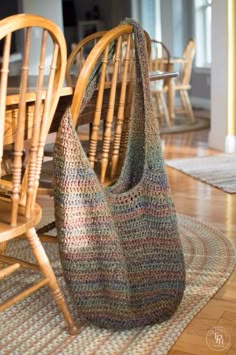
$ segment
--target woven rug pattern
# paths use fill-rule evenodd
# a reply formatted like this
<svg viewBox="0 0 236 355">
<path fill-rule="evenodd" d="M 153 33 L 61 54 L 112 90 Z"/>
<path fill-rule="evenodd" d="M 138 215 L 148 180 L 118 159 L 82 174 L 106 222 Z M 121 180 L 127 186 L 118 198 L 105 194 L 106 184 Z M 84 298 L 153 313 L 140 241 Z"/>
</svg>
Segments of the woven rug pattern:
<svg viewBox="0 0 236 355">
<path fill-rule="evenodd" d="M 62 317 L 54 303 L 48 288 L 44 287 L 29 297 L 1 313 L 1 336 L 1 355 L 12 354 L 77 354 L 81 355 L 96 354 L 104 355 L 129 354 L 166 354 L 184 329 L 191 320 L 211 298 L 230 276 L 235 264 L 235 250 L 231 243 L 221 232 L 210 226 L 202 223 L 192 218 L 182 215 L 178 215 L 179 226 L 184 252 L 187 271 L 187 285 L 182 303 L 172 318 L 164 323 L 125 331 L 112 331 L 98 328 L 92 325 L 81 323 L 81 333 L 75 336 L 68 335 Z M 0 297 L 4 299 L 20 289 L 24 285 L 33 283 L 36 277 L 35 273 L 31 271 L 20 271 L 5 280 L 0 287 Z M 58 253 L 57 244 L 44 243 L 47 252 L 63 290 L 72 313 L 76 312 L 72 304 L 64 283 Z M 8 253 L 17 255 L 31 261 L 31 258 L 25 240 L 10 242 Z M 46 211 L 46 216 L 53 215 L 50 211 Z"/>
<path fill-rule="evenodd" d="M 168 160 L 165 161 L 166 165 L 167 165 L 195 178 L 229 193 L 236 193 L 236 154 L 216 154 L 218 155 L 207 156 Z"/>
</svg>

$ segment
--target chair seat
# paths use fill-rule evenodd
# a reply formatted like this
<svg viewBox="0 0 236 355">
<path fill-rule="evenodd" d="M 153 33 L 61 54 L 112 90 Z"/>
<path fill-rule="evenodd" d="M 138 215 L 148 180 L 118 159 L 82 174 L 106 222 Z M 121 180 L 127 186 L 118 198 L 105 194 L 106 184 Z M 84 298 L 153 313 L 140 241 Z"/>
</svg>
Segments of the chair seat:
<svg viewBox="0 0 236 355">
<path fill-rule="evenodd" d="M 15 226 L 9 226 L 10 221 L 11 201 L 9 198 L 0 197 L 0 233 L 1 231 L 0 238 L 0 242 L 9 240 L 19 235 L 23 234 L 31 228 L 38 224 L 41 219 L 42 214 L 40 206 L 37 204 L 35 205 L 34 214 L 32 217 L 27 219 L 24 215 L 24 208 L 19 206 L 17 225 Z"/>
</svg>

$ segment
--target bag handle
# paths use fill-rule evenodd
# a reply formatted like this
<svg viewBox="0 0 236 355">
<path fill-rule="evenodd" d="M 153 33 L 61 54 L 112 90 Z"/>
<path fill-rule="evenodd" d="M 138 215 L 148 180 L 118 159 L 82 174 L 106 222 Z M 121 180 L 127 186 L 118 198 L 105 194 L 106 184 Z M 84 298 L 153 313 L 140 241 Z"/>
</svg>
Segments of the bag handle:
<svg viewBox="0 0 236 355">
<path fill-rule="evenodd" d="M 149 72 L 149 60 L 147 50 L 147 44 L 143 28 L 137 21 L 127 18 L 121 23 L 133 25 L 135 38 L 135 81 L 133 103 L 133 109 L 131 114 L 129 138 L 127 150 L 127 159 L 132 156 L 132 164 L 136 169 L 151 168 L 151 169 L 160 167 L 160 157 L 162 156 L 161 147 L 161 143 L 159 131 L 158 122 L 154 114 L 151 96 Z M 143 162 L 144 166 L 140 167 Z"/>
</svg>

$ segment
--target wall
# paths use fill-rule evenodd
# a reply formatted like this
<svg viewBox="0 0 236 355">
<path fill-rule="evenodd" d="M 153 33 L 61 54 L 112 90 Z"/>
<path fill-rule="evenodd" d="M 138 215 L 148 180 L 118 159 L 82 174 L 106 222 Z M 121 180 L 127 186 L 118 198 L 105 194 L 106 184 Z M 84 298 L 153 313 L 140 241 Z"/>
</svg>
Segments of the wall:
<svg viewBox="0 0 236 355">
<path fill-rule="evenodd" d="M 19 1 L 19 11 L 21 12 L 28 13 L 32 13 L 40 15 L 46 17 L 50 19 L 54 22 L 63 30 L 63 26 L 62 5 L 62 1 L 60 0 L 42 0 L 38 1 L 26 0 L 23 0 Z"/>
<path fill-rule="evenodd" d="M 10 0 L 12 1 L 8 1 L 6 5 L 6 2 L 4 1 L 0 1 L 0 19 L 2 19 L 8 16 L 18 13 L 18 0 Z"/>
<path fill-rule="evenodd" d="M 131 1 L 114 0 L 110 1 L 110 0 L 63 0 L 63 4 L 67 2 L 72 1 L 75 11 L 75 15 L 77 23 L 76 26 L 70 28 L 66 26 L 65 29 L 65 34 L 67 41 L 68 48 L 72 42 L 78 42 L 80 38 L 78 31 L 78 22 L 88 20 L 93 16 L 93 10 L 95 5 L 97 5 L 99 12 L 99 18 L 102 22 L 102 29 L 106 30 L 111 28 L 117 25 L 126 17 L 131 17 Z"/>
<path fill-rule="evenodd" d="M 211 88 L 211 129 L 209 139 L 209 146 L 223 151 L 225 147 L 225 139 L 227 132 L 227 60 L 227 1 L 217 0 L 212 1 L 212 65 Z"/>
<path fill-rule="evenodd" d="M 12 1 L 8 1 L 7 6 L 5 1 L 0 1 L 0 19 L 2 19 L 11 15 L 18 13 L 18 1 L 16 0 L 10 0 Z M 12 49 L 12 53 L 20 51 L 19 50 L 17 40 L 17 39 L 13 37 L 12 42 L 13 42 Z M 1 43 L 0 46 L 0 56 L 2 52 L 2 47 L 3 43 Z"/>
<path fill-rule="evenodd" d="M 28 0 L 20 0 L 19 3 L 19 12 L 32 13 L 40 15 L 50 19 L 55 23 L 63 30 L 62 4 L 61 0 L 49 0 L 51 1 L 45 0 L 36 1 Z M 38 45 L 38 40 L 37 42 L 38 35 L 38 31 L 34 30 L 32 33 L 31 49 L 30 54 L 30 60 L 31 64 L 29 73 L 34 76 L 38 71 L 38 53 L 40 49 Z M 50 61 L 50 58 L 47 59 Z M 33 40 L 35 37 L 35 41 Z"/>
<path fill-rule="evenodd" d="M 190 92 L 191 100 L 193 106 L 196 107 L 204 108 L 210 110 L 211 110 L 211 70 L 209 69 L 201 69 L 193 68 L 191 81 L 192 85 L 192 88 Z"/>
<path fill-rule="evenodd" d="M 160 7 L 161 14 L 162 40 L 172 53 L 173 51 L 173 46 L 172 27 L 173 15 L 172 4 L 172 0 L 161 0 Z"/>
<path fill-rule="evenodd" d="M 117 25 L 119 25 L 119 23 L 127 17 L 130 18 L 131 16 L 131 1 L 124 1 L 118 0 L 115 0 L 111 1 L 105 1 L 105 3 L 110 2 L 111 4 L 111 10 L 112 15 L 107 17 L 111 18 L 111 20 L 109 24 L 109 28 L 111 28 Z"/>
<path fill-rule="evenodd" d="M 100 14 L 100 18 L 104 23 L 105 29 L 109 29 L 117 25 L 126 17 L 131 17 L 131 1 L 121 0 L 101 0 L 97 1 L 93 0 L 73 0 L 78 21 L 87 19 L 88 14 L 96 3 L 98 5 Z"/>
</svg>

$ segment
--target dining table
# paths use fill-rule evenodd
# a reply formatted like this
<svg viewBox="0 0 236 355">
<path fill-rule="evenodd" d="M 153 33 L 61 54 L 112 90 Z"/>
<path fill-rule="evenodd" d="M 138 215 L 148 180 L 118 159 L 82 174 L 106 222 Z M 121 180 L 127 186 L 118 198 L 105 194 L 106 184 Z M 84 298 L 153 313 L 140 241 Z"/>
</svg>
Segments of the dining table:
<svg viewBox="0 0 236 355">
<path fill-rule="evenodd" d="M 7 118 L 5 126 L 4 140 L 4 144 L 12 144 L 14 141 L 14 131 L 16 127 L 19 96 L 19 92 L 18 77 L 10 77 L 8 90 L 8 94 L 6 100 L 6 112 Z M 49 133 L 57 132 L 62 117 L 67 108 L 70 107 L 73 95 L 74 89 L 72 86 L 67 86 L 65 83 L 61 90 L 60 98 L 58 103 L 57 108 L 52 121 Z M 36 77 L 31 76 L 29 82 L 28 87 L 28 91 L 26 94 L 25 102 L 26 102 L 26 133 L 25 140 L 30 139 L 31 130 L 33 122 L 33 113 L 35 101 L 35 94 L 32 89 L 36 83 Z M 150 81 L 163 80 L 167 79 L 170 80 L 178 76 L 178 72 L 169 72 L 155 71 L 149 73 Z M 84 111 L 78 121 L 78 125 L 82 125 L 88 123 L 90 123 L 92 119 L 91 115 L 91 111 Z"/>
<path fill-rule="evenodd" d="M 10 76 L 9 79 L 7 95 L 6 100 L 6 118 L 4 130 L 4 144 L 6 145 L 14 143 L 14 134 L 17 124 L 18 115 L 19 95 L 19 76 Z M 25 98 L 26 121 L 25 128 L 25 140 L 30 139 L 33 121 L 33 116 L 36 96 L 35 92 L 35 88 L 37 77 L 32 75 L 29 80 L 27 92 Z M 69 107 L 71 103 L 73 92 L 73 88 L 65 84 L 62 88 L 60 93 L 60 97 L 54 117 L 50 129 L 50 133 L 54 132 L 58 129 L 59 123 L 67 107 Z M 44 91 L 42 95 L 47 95 Z"/>
</svg>

